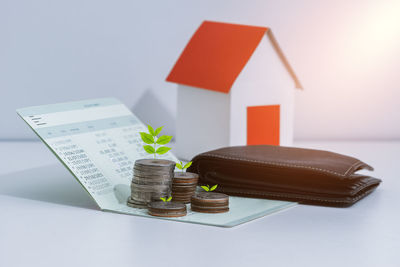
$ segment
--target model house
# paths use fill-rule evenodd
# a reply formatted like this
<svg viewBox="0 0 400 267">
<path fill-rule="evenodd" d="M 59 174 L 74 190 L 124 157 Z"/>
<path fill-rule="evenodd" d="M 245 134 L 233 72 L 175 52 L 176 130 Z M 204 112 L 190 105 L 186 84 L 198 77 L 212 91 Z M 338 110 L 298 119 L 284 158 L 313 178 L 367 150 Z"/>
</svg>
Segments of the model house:
<svg viewBox="0 0 400 267">
<path fill-rule="evenodd" d="M 270 29 L 265 27 L 250 26 L 204 21 L 191 38 L 168 76 L 167 81 L 177 83 L 178 87 L 176 137 L 176 154 L 183 159 L 190 159 L 197 154 L 209 150 L 226 146 L 264 144 L 277 145 L 291 145 L 293 137 L 293 126 L 295 89 L 303 89 L 299 81 L 280 48 Z"/>
</svg>

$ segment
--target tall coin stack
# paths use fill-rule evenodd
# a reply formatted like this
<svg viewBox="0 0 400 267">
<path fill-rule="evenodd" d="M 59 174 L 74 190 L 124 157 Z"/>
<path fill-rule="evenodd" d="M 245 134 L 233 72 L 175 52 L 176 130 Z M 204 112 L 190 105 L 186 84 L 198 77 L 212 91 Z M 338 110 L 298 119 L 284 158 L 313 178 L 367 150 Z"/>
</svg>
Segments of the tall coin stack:
<svg viewBox="0 0 400 267">
<path fill-rule="evenodd" d="M 169 160 L 159 159 L 140 159 L 135 162 L 133 173 L 134 173 L 131 185 L 131 196 L 128 198 L 127 205 L 136 208 L 147 208 L 147 205 L 152 201 L 159 201 L 161 196 L 162 197 L 170 196 L 172 179 L 174 175 L 175 162 Z"/>
<path fill-rule="evenodd" d="M 190 203 L 191 199 L 191 198 L 194 194 L 195 193 L 199 177 L 198 174 L 193 173 L 189 172 L 175 172 L 172 185 L 172 201 L 177 202 L 185 203 Z"/>
</svg>

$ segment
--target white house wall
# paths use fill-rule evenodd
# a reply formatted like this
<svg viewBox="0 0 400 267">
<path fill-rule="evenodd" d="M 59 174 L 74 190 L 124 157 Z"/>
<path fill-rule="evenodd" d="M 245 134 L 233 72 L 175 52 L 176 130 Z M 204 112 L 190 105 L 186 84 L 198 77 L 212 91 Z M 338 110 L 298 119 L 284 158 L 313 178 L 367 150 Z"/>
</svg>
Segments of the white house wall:
<svg viewBox="0 0 400 267">
<path fill-rule="evenodd" d="M 242 145 L 247 143 L 247 106 L 271 105 L 280 104 L 280 145 L 292 145 L 293 135 L 294 93 L 295 95 L 294 83 L 271 44 L 267 37 L 263 37 L 263 39 L 260 43 L 242 72 L 238 77 L 231 90 L 230 145 Z"/>
<path fill-rule="evenodd" d="M 227 94 L 196 88 L 188 86 L 178 85 L 177 113 L 176 130 L 176 153 L 178 157 L 188 160 L 199 153 L 229 145 L 229 129 L 230 117 L 229 113 L 230 109 L 230 96 Z"/>
</svg>

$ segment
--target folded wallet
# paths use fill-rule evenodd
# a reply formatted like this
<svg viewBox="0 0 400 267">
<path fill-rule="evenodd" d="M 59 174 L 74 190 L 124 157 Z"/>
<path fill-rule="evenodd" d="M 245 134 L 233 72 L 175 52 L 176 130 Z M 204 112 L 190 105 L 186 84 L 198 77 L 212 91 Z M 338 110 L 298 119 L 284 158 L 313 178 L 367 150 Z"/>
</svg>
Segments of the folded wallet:
<svg viewBox="0 0 400 267">
<path fill-rule="evenodd" d="M 327 151 L 308 149 L 276 146 L 258 145 L 256 146 L 240 146 L 223 148 L 203 153 L 194 157 L 191 166 L 188 171 L 199 174 L 200 184 L 212 185 L 218 184 L 216 191 L 231 195 L 292 201 L 307 204 L 342 207 L 350 206 L 370 193 L 380 184 L 381 180 L 365 175 L 355 173 L 361 169 L 374 170 L 371 166 L 355 158 Z"/>
</svg>

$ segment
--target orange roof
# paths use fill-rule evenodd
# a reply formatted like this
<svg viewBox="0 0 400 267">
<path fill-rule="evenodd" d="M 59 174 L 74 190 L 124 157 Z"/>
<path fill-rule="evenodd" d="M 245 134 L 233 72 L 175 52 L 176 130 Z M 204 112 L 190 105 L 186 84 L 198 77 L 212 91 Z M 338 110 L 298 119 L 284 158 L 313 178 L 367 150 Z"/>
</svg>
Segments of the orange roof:
<svg viewBox="0 0 400 267">
<path fill-rule="evenodd" d="M 197 30 L 183 51 L 166 80 L 171 82 L 225 93 L 229 92 L 234 82 L 250 58 L 265 34 L 269 37 L 275 49 L 288 71 L 295 81 L 297 89 L 302 87 L 272 35 L 271 31 L 265 27 L 247 26 L 243 25 L 204 21 Z"/>
</svg>

